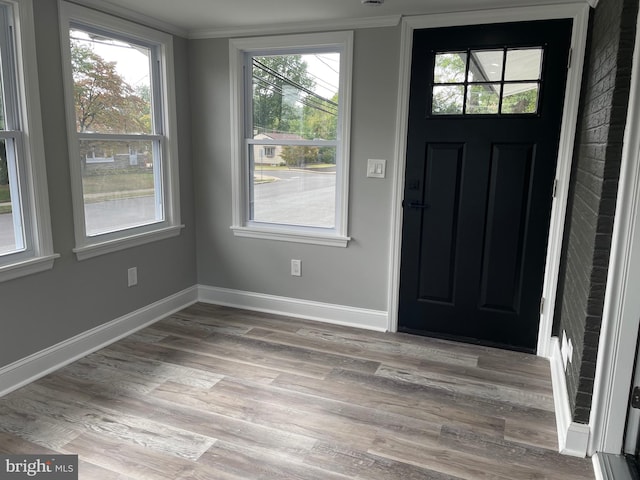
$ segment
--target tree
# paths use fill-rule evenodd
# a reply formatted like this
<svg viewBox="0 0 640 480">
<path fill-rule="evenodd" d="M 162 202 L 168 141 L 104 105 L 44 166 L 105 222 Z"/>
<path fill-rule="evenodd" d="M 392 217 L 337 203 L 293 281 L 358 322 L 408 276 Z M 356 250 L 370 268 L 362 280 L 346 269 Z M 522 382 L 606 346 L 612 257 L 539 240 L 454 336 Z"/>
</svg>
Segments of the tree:
<svg viewBox="0 0 640 480">
<path fill-rule="evenodd" d="M 288 166 L 303 166 L 307 164 L 318 163 L 319 147 L 313 146 L 284 146 L 280 155 L 282 159 L 286 162 Z"/>
<path fill-rule="evenodd" d="M 338 97 L 337 93 L 330 99 L 324 98 L 313 91 L 315 84 L 314 78 L 307 72 L 308 66 L 301 55 L 253 57 L 253 122 L 255 133 L 283 132 L 295 134 L 307 140 L 330 139 L 337 139 Z M 280 156 L 289 166 L 298 166 L 313 163 L 335 163 L 335 147 L 284 146 Z"/>
<path fill-rule="evenodd" d="M 280 56 L 268 56 L 254 57 L 253 62 L 253 124 L 255 128 L 261 131 L 298 132 L 301 130 L 301 109 L 299 103 L 303 90 L 313 88 L 314 84 L 313 80 L 307 73 L 307 63 L 303 60 L 301 55 L 282 55 Z"/>
<path fill-rule="evenodd" d="M 145 100 L 117 73 L 114 62 L 108 62 L 93 51 L 90 47 L 83 45 L 79 42 L 72 40 L 71 45 L 71 58 L 74 86 L 74 98 L 77 132 L 124 133 L 150 133 L 150 102 Z"/>
<path fill-rule="evenodd" d="M 303 137 L 309 139 L 337 139 L 338 98 L 337 92 L 330 100 L 316 97 L 306 102 L 304 108 L 304 120 Z"/>
<path fill-rule="evenodd" d="M 437 54 L 434 75 L 434 82 L 451 85 L 439 85 L 433 87 L 432 113 L 437 114 L 461 114 L 464 103 L 464 86 L 455 84 L 464 81 L 466 68 L 466 56 L 456 53 Z"/>
</svg>

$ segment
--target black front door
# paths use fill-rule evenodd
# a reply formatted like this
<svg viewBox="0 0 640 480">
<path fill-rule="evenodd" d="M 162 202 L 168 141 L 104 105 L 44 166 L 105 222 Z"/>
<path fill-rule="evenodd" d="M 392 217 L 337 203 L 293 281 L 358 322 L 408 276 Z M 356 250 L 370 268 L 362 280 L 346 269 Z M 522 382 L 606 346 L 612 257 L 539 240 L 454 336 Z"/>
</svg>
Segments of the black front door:
<svg viewBox="0 0 640 480">
<path fill-rule="evenodd" d="M 536 349 L 543 278 L 571 33 L 571 20 L 546 21 L 419 30 L 414 33 L 407 147 L 399 311 L 399 330 L 527 351 Z"/>
</svg>

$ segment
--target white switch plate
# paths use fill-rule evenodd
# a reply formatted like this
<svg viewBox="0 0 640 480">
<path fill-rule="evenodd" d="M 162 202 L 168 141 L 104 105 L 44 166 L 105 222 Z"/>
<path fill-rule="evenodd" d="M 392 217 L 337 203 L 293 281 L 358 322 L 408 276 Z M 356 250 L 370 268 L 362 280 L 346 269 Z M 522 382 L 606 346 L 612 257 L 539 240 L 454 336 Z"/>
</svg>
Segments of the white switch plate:
<svg viewBox="0 0 640 480">
<path fill-rule="evenodd" d="M 292 259 L 291 262 L 291 275 L 300 277 L 301 275 L 301 260 L 296 259 Z"/>
<path fill-rule="evenodd" d="M 133 267 L 128 269 L 128 287 L 131 287 L 137 285 L 138 280 L 137 275 L 137 267 Z"/>
<path fill-rule="evenodd" d="M 385 178 L 386 168 L 386 160 L 382 159 L 368 159 L 367 170 L 367 177 L 372 178 Z"/>
</svg>

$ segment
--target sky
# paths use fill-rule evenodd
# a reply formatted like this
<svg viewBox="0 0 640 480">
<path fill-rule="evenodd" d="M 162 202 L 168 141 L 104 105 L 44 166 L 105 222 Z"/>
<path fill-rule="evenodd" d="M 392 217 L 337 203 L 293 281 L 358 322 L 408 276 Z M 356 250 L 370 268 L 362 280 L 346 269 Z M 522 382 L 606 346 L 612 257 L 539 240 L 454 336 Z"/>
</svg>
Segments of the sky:
<svg viewBox="0 0 640 480">
<path fill-rule="evenodd" d="M 92 41 L 89 40 L 89 36 L 83 32 L 75 30 L 70 34 L 73 39 L 84 39 L 87 41 L 86 45 L 92 47 L 94 51 L 104 59 L 110 62 L 116 62 L 116 70 L 124 79 L 129 85 L 135 88 L 140 85 L 145 85 L 149 86 L 149 57 L 145 55 L 139 50 L 126 43 L 117 41 L 113 41 L 106 39 L 102 40 L 97 38 Z"/>
</svg>

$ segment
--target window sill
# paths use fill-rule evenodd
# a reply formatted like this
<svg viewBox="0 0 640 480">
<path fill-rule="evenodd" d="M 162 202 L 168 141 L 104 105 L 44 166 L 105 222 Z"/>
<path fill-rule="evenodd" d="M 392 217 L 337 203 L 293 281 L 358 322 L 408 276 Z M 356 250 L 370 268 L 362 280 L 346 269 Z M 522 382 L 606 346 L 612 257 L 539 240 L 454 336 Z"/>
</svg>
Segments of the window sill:
<svg viewBox="0 0 640 480">
<path fill-rule="evenodd" d="M 97 243 L 75 248 L 73 251 L 76 255 L 78 260 L 83 260 L 102 255 L 169 238 L 180 235 L 181 230 L 186 226 L 182 225 L 177 225 L 152 231 Z"/>
<path fill-rule="evenodd" d="M 309 244 L 346 248 L 351 237 L 311 232 L 298 232 L 290 230 L 284 230 L 264 228 L 248 227 L 240 227 L 232 226 L 231 228 L 237 237 L 253 238 Z"/>
<path fill-rule="evenodd" d="M 6 281 L 53 269 L 54 260 L 60 257 L 58 253 L 44 256 L 28 259 L 4 266 L 0 266 L 0 282 Z"/>
</svg>

